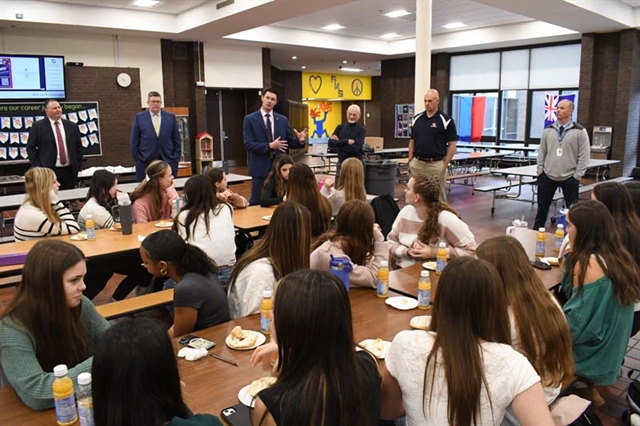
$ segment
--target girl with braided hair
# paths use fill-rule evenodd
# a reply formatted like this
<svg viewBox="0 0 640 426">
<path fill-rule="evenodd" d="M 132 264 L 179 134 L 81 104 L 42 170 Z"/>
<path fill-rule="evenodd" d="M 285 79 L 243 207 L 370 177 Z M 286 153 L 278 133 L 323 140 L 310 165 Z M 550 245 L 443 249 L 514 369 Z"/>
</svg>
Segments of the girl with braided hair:
<svg viewBox="0 0 640 426">
<path fill-rule="evenodd" d="M 407 205 L 401 210 L 396 219 L 388 236 L 391 257 L 399 267 L 409 266 L 420 260 L 435 258 L 439 242 L 445 242 L 450 259 L 463 256 L 474 256 L 476 247 L 475 237 L 467 225 L 460 219 L 460 215 L 447 204 L 439 201 L 440 185 L 437 176 L 416 174 L 409 180 L 405 193 Z"/>
</svg>

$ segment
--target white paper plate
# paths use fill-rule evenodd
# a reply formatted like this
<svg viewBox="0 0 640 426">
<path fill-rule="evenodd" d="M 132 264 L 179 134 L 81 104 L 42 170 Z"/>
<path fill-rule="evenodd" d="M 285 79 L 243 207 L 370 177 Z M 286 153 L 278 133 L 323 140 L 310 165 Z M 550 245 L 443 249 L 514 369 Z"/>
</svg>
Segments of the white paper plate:
<svg viewBox="0 0 640 426">
<path fill-rule="evenodd" d="M 426 330 L 428 329 L 431 322 L 431 316 L 429 315 L 425 315 L 421 316 L 416 316 L 410 319 L 410 326 L 415 329 Z M 423 318 L 426 318 L 426 322 L 422 325 Z"/>
<path fill-rule="evenodd" d="M 173 222 L 171 221 L 161 221 L 157 223 L 153 226 L 160 228 L 169 228 L 173 226 Z"/>
<path fill-rule="evenodd" d="M 241 403 L 249 407 L 254 408 L 255 404 L 255 401 L 251 396 L 249 392 L 250 384 L 249 384 L 240 389 L 239 393 L 238 394 L 238 398 Z"/>
<path fill-rule="evenodd" d="M 87 240 L 87 234 L 83 232 L 81 233 L 75 234 L 70 237 L 71 240 L 78 241 L 82 241 Z"/>
<path fill-rule="evenodd" d="M 437 262 L 435 261 L 431 261 L 427 262 L 424 262 L 422 265 L 425 269 L 434 271 L 436 270 Z"/>
<path fill-rule="evenodd" d="M 409 310 L 417 308 L 418 304 L 417 299 L 401 296 L 396 297 L 390 297 L 386 299 L 385 303 L 388 305 L 400 310 Z"/>
<path fill-rule="evenodd" d="M 385 359 L 388 353 L 389 348 L 391 344 L 391 342 L 382 340 L 383 345 L 382 354 L 380 357 L 372 353 L 377 359 Z M 376 339 L 366 339 L 360 342 L 359 341 L 359 345 L 365 346 L 367 343 L 376 341 L 374 340 Z M 355 351 L 360 351 L 364 350 L 361 346 L 357 346 Z"/>
<path fill-rule="evenodd" d="M 270 221 L 272 217 L 272 215 L 266 215 L 262 217 L 263 220 Z"/>
<path fill-rule="evenodd" d="M 236 350 L 249 350 L 254 349 L 263 344 L 266 342 L 266 336 L 260 332 L 249 330 L 242 330 L 246 332 L 254 333 L 258 336 L 254 345 L 250 347 L 246 347 L 241 348 L 235 347 L 230 345 L 230 341 L 231 335 L 228 335 L 225 340 L 226 345 L 230 348 Z"/>
</svg>

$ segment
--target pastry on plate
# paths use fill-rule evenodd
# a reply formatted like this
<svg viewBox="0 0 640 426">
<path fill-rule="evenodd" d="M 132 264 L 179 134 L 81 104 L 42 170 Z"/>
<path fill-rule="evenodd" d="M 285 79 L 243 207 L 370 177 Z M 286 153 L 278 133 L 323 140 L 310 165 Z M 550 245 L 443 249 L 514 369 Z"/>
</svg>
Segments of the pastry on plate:
<svg viewBox="0 0 640 426">
<path fill-rule="evenodd" d="M 230 347 L 235 348 L 249 348 L 255 345 L 258 336 L 255 332 L 247 330 L 243 330 L 240 326 L 235 326 L 232 330 L 227 341 Z"/>
<path fill-rule="evenodd" d="M 372 353 L 376 358 L 382 358 L 384 349 L 384 342 L 380 338 L 373 340 L 366 340 L 360 343 L 360 346 L 364 348 L 368 351 Z"/>
<path fill-rule="evenodd" d="M 250 385 L 248 391 L 252 398 L 256 396 L 259 392 L 273 385 L 276 381 L 276 377 L 266 377 L 253 381 Z"/>
<path fill-rule="evenodd" d="M 411 328 L 423 330 L 428 330 L 431 322 L 431 316 L 425 315 L 423 316 L 419 316 L 413 317 L 410 321 Z"/>
</svg>

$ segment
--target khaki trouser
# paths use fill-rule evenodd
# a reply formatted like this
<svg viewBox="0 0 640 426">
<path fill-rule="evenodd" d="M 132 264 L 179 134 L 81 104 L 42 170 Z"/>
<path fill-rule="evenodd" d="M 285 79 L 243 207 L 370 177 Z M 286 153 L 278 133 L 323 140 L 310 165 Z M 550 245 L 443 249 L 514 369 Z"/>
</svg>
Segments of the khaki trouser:
<svg viewBox="0 0 640 426">
<path fill-rule="evenodd" d="M 421 161 L 414 157 L 408 164 L 410 174 L 413 175 L 417 174 L 434 175 L 439 178 L 440 188 L 440 201 L 446 202 L 445 182 L 446 168 L 442 160 L 433 162 Z"/>
</svg>

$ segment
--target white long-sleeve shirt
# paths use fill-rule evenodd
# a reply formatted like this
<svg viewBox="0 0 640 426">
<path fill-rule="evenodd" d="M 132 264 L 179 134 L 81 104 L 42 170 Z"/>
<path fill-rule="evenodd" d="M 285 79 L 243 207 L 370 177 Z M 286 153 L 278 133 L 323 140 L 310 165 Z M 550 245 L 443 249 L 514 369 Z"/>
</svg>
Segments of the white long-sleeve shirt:
<svg viewBox="0 0 640 426">
<path fill-rule="evenodd" d="M 52 223 L 47 217 L 42 210 L 32 205 L 29 201 L 25 201 L 20 207 L 16 215 L 14 223 L 14 236 L 17 241 L 21 241 L 50 236 L 73 234 L 79 233 L 80 228 L 73 215 L 63 204 L 57 197 L 51 196 L 51 202 L 55 211 L 61 219 L 61 223 Z"/>
</svg>

